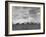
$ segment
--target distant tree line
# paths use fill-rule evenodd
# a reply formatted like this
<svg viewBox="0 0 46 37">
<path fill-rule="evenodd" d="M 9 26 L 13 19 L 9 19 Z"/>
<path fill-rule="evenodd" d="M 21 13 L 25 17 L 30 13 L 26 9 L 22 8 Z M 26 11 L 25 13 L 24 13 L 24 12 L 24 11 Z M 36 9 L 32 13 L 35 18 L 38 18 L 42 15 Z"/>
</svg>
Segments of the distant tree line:
<svg viewBox="0 0 46 37">
<path fill-rule="evenodd" d="M 29 22 L 25 23 L 21 23 L 23 24 L 17 23 L 16 24 L 16 25 L 30 25 L 41 24 L 39 23 L 32 23 L 34 22 L 28 23 Z M 14 24 L 14 25 L 15 25 L 15 24 Z"/>
</svg>

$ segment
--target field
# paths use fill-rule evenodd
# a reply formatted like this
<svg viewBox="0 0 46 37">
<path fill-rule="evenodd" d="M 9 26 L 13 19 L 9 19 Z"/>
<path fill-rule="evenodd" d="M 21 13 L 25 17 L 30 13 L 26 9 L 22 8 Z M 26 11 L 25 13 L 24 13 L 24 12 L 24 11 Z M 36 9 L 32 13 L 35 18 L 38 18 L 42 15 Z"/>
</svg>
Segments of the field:
<svg viewBox="0 0 46 37">
<path fill-rule="evenodd" d="M 29 30 L 40 29 L 40 23 L 28 23 L 24 24 L 23 22 L 22 24 L 16 23 L 18 24 L 13 24 L 12 26 L 12 30 Z"/>
</svg>

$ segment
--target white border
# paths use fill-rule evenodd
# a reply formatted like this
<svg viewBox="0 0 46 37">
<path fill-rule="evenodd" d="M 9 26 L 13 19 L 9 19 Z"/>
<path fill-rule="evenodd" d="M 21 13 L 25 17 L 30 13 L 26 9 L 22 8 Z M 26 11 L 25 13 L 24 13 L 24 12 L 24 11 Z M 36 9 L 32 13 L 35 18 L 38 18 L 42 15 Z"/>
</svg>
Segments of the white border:
<svg viewBox="0 0 46 37">
<path fill-rule="evenodd" d="M 31 33 L 38 33 L 43 32 L 43 5 L 38 4 L 40 5 L 34 4 L 29 4 L 17 3 L 9 3 L 11 2 L 8 3 L 9 5 L 8 9 L 9 13 L 8 18 L 9 16 L 9 22 L 8 20 L 9 24 L 8 26 L 9 32 L 8 30 L 9 34 L 20 34 Z M 41 17 L 41 29 L 39 30 L 22 30 L 16 31 L 12 31 L 12 6 L 19 6 L 30 7 L 40 7 Z"/>
</svg>

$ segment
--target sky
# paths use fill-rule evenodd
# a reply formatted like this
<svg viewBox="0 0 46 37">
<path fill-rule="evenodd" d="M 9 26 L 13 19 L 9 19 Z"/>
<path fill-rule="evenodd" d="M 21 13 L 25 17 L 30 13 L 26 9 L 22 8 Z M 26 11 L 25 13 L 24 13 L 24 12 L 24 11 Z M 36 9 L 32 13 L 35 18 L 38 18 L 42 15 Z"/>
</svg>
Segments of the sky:
<svg viewBox="0 0 46 37">
<path fill-rule="evenodd" d="M 12 20 L 13 24 L 20 23 L 20 24 L 29 22 L 29 23 L 33 22 L 34 23 L 40 23 L 40 8 L 38 7 L 25 7 L 17 6 L 13 6 L 12 9 Z"/>
</svg>

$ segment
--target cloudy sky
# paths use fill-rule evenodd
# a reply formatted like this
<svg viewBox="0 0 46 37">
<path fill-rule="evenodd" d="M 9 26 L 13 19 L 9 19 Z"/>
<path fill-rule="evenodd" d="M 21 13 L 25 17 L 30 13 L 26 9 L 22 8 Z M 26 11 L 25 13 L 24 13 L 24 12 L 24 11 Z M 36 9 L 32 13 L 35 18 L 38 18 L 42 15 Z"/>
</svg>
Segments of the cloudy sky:
<svg viewBox="0 0 46 37">
<path fill-rule="evenodd" d="M 40 8 L 38 7 L 25 7 L 13 6 L 12 9 L 12 20 L 13 24 L 20 23 L 20 24 L 23 23 L 28 23 L 26 22 L 32 23 L 30 22 L 36 23 L 40 23 Z"/>
</svg>

